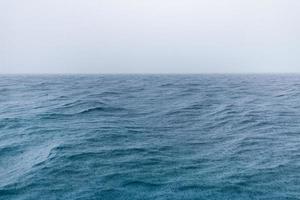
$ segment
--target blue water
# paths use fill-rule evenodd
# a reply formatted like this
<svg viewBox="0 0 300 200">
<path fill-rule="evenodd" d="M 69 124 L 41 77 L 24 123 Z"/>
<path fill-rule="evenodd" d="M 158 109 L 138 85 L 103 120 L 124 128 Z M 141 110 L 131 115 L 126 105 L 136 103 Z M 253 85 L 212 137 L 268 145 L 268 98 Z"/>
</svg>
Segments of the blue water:
<svg viewBox="0 0 300 200">
<path fill-rule="evenodd" d="M 0 76 L 0 199 L 26 200 L 37 199 L 99 199 L 103 200 L 124 199 L 132 200 L 141 199 L 179 199 L 243 199 L 300 199 L 300 75 L 89 75 L 85 76 L 73 75 L 13 76 Z"/>
</svg>

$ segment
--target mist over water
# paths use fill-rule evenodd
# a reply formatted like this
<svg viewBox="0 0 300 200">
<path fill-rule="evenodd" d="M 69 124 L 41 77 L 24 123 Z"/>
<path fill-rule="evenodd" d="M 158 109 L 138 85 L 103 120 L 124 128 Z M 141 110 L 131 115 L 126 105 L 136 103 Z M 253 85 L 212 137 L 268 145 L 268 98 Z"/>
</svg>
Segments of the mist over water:
<svg viewBox="0 0 300 200">
<path fill-rule="evenodd" d="M 54 75 L 32 76 L 18 75 L 2 76 L 0 78 L 0 199 L 16 200 L 35 199 L 158 199 L 300 199 L 300 139 L 299 135 L 300 113 L 300 76 L 296 75 L 85 75 Z"/>
<path fill-rule="evenodd" d="M 300 0 L 250 0 L 246 1 L 236 0 L 135 0 L 91 0 L 87 1 L 81 0 L 1 0 L 0 5 L 0 73 L 8 73 L 12 74 L 21 73 L 91 73 L 197 73 L 300 73 L 300 12 Z"/>
</svg>

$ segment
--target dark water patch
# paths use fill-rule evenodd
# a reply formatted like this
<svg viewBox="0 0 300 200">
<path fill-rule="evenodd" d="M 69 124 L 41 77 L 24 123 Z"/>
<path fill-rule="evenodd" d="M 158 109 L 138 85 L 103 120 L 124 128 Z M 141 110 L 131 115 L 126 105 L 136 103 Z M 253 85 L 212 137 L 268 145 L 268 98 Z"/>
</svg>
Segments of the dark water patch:
<svg viewBox="0 0 300 200">
<path fill-rule="evenodd" d="M 136 189 L 141 187 L 146 189 L 149 190 L 156 188 L 164 184 L 154 183 L 153 183 L 142 181 L 125 181 L 127 182 L 123 183 L 122 187 L 134 187 Z"/>
</svg>

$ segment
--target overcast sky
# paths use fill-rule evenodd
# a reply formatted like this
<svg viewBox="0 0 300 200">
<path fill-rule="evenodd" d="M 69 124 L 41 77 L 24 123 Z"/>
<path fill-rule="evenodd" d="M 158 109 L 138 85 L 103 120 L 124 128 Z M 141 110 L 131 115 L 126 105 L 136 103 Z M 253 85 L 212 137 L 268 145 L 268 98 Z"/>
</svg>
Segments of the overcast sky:
<svg viewBox="0 0 300 200">
<path fill-rule="evenodd" d="M 25 0 L 0 0 L 0 73 L 248 73 L 255 73 L 300 72 L 300 0 L 294 0 Z"/>
</svg>

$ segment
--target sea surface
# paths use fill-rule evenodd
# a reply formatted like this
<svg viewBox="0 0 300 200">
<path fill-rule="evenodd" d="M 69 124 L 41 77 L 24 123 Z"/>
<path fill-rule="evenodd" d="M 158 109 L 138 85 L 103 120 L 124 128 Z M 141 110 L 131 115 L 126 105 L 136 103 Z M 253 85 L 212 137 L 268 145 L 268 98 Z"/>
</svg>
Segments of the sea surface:
<svg viewBox="0 0 300 200">
<path fill-rule="evenodd" d="M 192 199 L 207 200 L 216 199 L 235 200 L 262 199 L 267 200 L 300 199 L 300 75 L 251 75 L 0 75 L 0 200 L 31 200 L 35 199 L 52 200 L 62 199 L 67 200 L 112 200 L 116 199 L 127 200 L 171 200 Z"/>
</svg>

